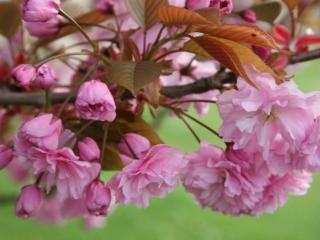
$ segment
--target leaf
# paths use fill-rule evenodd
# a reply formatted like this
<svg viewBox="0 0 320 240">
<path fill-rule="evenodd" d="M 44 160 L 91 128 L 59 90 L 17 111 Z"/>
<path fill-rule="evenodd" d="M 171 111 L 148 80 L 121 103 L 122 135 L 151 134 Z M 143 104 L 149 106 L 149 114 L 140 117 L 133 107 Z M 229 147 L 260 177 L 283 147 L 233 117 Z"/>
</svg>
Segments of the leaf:
<svg viewBox="0 0 320 240">
<path fill-rule="evenodd" d="M 232 70 L 236 74 L 243 78 L 249 83 L 254 86 L 254 82 L 249 77 L 245 69 L 245 65 L 252 65 L 259 71 L 269 73 L 273 75 L 278 81 L 280 81 L 279 77 L 274 73 L 272 69 L 268 66 L 255 54 L 247 47 L 233 41 L 216 37 L 208 36 L 195 37 L 194 40 L 200 45 L 213 57 L 225 66 Z"/>
<path fill-rule="evenodd" d="M 163 6 L 159 8 L 158 13 L 159 17 L 164 24 L 168 26 L 179 25 L 185 25 L 202 24 L 206 24 L 210 23 L 207 19 L 199 14 L 199 13 L 182 8 L 177 7 L 173 6 Z"/>
<path fill-rule="evenodd" d="M 88 25 L 94 24 L 98 24 L 107 20 L 111 18 L 113 16 L 109 15 L 108 15 L 96 10 L 89 12 L 80 16 L 74 19 L 81 25 L 84 25 L 81 27 L 85 28 L 89 27 Z M 51 42 L 56 40 L 74 33 L 78 32 L 78 29 L 72 25 L 67 25 L 62 28 L 59 33 L 53 36 L 47 37 L 40 40 L 36 45 L 39 47 L 47 44 Z"/>
<path fill-rule="evenodd" d="M 220 9 L 216 8 L 202 8 L 194 11 L 199 14 L 206 19 L 211 23 L 218 25 L 222 24 L 221 23 L 220 18 Z"/>
<path fill-rule="evenodd" d="M 208 52 L 201 47 L 198 43 L 191 39 L 187 42 L 185 43 L 182 49 L 182 50 L 196 54 L 198 56 L 202 57 L 206 59 L 211 59 L 212 57 Z"/>
<path fill-rule="evenodd" d="M 132 17 L 138 24 L 141 27 L 145 30 L 147 30 L 156 24 L 159 20 L 157 13 L 158 10 L 160 6 L 163 6 L 167 4 L 167 0 L 125 0 L 125 3 L 129 12 Z"/>
<path fill-rule="evenodd" d="M 128 133 L 135 133 L 143 136 L 149 140 L 152 145 L 162 144 L 163 142 L 158 135 L 151 126 L 144 121 L 141 117 L 130 112 L 120 110 L 117 112 L 117 116 L 116 120 L 109 125 L 108 135 L 104 157 L 102 164 L 102 168 L 105 170 L 119 170 L 123 168 L 123 165 L 120 158 L 119 153 L 118 144 L 120 143 L 122 135 Z M 103 128 L 103 123 L 96 122 L 84 131 L 81 137 L 86 137 L 88 136 L 94 139 L 101 147 L 104 133 Z M 80 128 L 82 126 L 77 126 Z"/>
<path fill-rule="evenodd" d="M 220 26 L 215 26 L 207 24 L 205 25 L 196 25 L 192 27 L 192 31 L 199 32 L 226 39 L 247 44 L 260 46 L 270 48 L 277 48 L 276 43 L 272 36 L 259 28 L 255 26 L 247 25 L 228 24 Z"/>
<path fill-rule="evenodd" d="M 297 6 L 299 4 L 299 0 L 282 0 L 287 6 L 290 11 L 294 10 Z"/>
<path fill-rule="evenodd" d="M 9 38 L 13 36 L 17 31 L 20 25 L 21 20 L 20 16 L 20 12 L 16 4 L 14 3 L 7 2 L 3 2 L 1 3 L 0 4 L 0 34 L 1 34 L 7 38 Z"/>
<path fill-rule="evenodd" d="M 274 22 L 279 15 L 280 15 L 281 11 L 282 8 L 280 3 L 278 2 L 269 2 L 267 3 L 259 4 L 252 7 L 251 10 L 252 10 L 256 13 L 257 19 L 259 19 L 261 21 L 265 21 L 270 23 L 274 23 Z"/>
<path fill-rule="evenodd" d="M 112 62 L 110 69 L 110 81 L 113 83 L 119 84 L 135 94 L 142 88 L 146 85 L 159 79 L 160 75 L 161 75 L 162 69 L 161 65 L 156 63 L 145 61 L 138 63 L 127 61 L 121 62 Z"/>
</svg>

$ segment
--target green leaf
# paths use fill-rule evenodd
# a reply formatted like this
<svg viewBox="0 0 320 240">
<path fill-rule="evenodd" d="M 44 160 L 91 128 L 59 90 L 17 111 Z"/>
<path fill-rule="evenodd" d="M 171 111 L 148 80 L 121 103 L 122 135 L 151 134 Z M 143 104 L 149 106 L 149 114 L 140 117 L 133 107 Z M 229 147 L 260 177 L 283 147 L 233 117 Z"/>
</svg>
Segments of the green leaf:
<svg viewBox="0 0 320 240">
<path fill-rule="evenodd" d="M 130 91 L 135 94 L 142 88 L 146 85 L 153 82 L 158 80 L 161 74 L 162 69 L 161 65 L 156 63 L 145 61 L 138 63 L 131 62 L 127 61 L 121 62 L 112 62 L 110 69 L 110 81 L 124 87 Z"/>
<path fill-rule="evenodd" d="M 21 21 L 20 14 L 20 12 L 16 4 L 8 2 L 3 2 L 5 3 L 0 3 L 0 34 L 1 34 L 7 38 L 9 38 L 13 36 L 17 31 Z"/>
<path fill-rule="evenodd" d="M 156 24 L 159 20 L 157 12 L 160 6 L 163 6 L 167 4 L 167 0 L 125 0 L 125 3 L 131 16 L 138 24 L 141 27 L 145 30 L 147 30 Z"/>
</svg>

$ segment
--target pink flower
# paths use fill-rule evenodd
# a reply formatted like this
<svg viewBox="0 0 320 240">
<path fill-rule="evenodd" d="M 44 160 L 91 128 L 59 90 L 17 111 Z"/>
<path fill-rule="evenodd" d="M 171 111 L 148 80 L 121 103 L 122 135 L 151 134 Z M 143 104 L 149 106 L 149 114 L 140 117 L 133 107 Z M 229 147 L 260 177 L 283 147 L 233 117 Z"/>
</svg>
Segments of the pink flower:
<svg viewBox="0 0 320 240">
<path fill-rule="evenodd" d="M 57 149 L 59 142 L 60 135 L 63 128 L 61 120 L 57 119 L 51 114 L 43 114 L 28 121 L 23 124 L 16 135 L 14 141 L 14 147 L 17 154 L 24 157 L 29 158 L 29 153 L 32 149 L 34 147 L 47 150 L 53 150 Z"/>
<path fill-rule="evenodd" d="M 84 119 L 89 120 L 107 121 L 111 122 L 115 119 L 116 115 L 116 108 L 115 103 L 113 97 L 106 84 L 100 81 L 96 80 L 92 80 L 87 82 L 86 82 L 81 86 L 75 103 L 76 107 L 76 111 L 78 116 Z"/>
<path fill-rule="evenodd" d="M 242 151 L 234 151 L 231 147 L 226 154 L 222 149 L 206 143 L 202 143 L 198 152 L 187 155 L 186 159 L 189 163 L 182 175 L 183 183 L 187 191 L 191 192 L 202 207 L 208 207 L 215 211 L 217 211 L 232 215 L 249 214 L 258 201 L 262 198 L 263 191 L 268 179 L 268 174 L 262 160 L 259 161 L 253 154 L 247 154 Z"/>
<path fill-rule="evenodd" d="M 294 153 L 307 136 L 313 125 L 314 121 L 314 116 L 308 105 L 306 96 L 301 92 L 293 82 L 287 82 L 277 85 L 272 77 L 268 74 L 260 73 L 248 68 L 249 75 L 254 81 L 256 88 L 248 84 L 242 78 L 238 79 L 237 90 L 231 90 L 224 93 L 218 98 L 217 105 L 223 121 L 220 133 L 223 138 L 226 142 L 234 142 L 234 149 L 245 149 L 253 152 L 258 151 L 262 152 L 264 160 L 268 161 L 271 150 L 275 147 L 281 147 L 288 146 L 288 150 Z M 282 146 L 278 145 L 273 146 L 274 142 L 280 139 L 283 144 Z"/>
<path fill-rule="evenodd" d="M 283 206 L 287 201 L 289 195 L 300 196 L 306 194 L 312 180 L 311 174 L 306 172 L 291 172 L 281 176 L 271 176 L 269 184 L 265 188 L 263 194 L 263 198 L 257 203 L 252 212 L 255 215 L 259 215 L 265 212 L 270 213 L 274 213 L 276 209 Z"/>
<path fill-rule="evenodd" d="M 186 3 L 186 7 L 189 9 L 195 9 L 208 8 L 210 5 L 211 0 L 187 0 Z"/>
<path fill-rule="evenodd" d="M 43 180 L 46 185 L 48 191 L 50 191 L 54 185 L 56 186 L 59 196 L 63 199 L 71 198 L 76 199 L 83 197 L 83 193 L 86 188 L 98 175 L 100 171 L 100 164 L 96 163 L 91 163 L 79 160 L 79 159 L 73 152 L 70 148 L 63 148 L 58 150 L 46 152 L 46 151 L 37 150 L 32 156 L 34 163 L 33 165 L 34 173 L 37 174 L 43 173 Z"/>
<path fill-rule="evenodd" d="M 46 22 L 49 20 L 58 16 L 59 10 L 60 0 L 24 0 L 22 8 L 22 16 L 24 21 L 31 22 Z"/>
<path fill-rule="evenodd" d="M 96 142 L 91 138 L 88 137 L 82 140 L 83 141 L 78 142 L 79 155 L 81 160 L 91 162 L 100 162 L 100 150 Z"/>
<path fill-rule="evenodd" d="M 35 77 L 36 71 L 35 67 L 29 64 L 22 64 L 20 65 L 19 65 L 12 70 L 12 76 L 15 81 L 16 84 L 21 87 L 29 87 L 32 83 Z"/>
<path fill-rule="evenodd" d="M 151 145 L 149 141 L 149 140 L 142 136 L 134 133 L 130 133 L 123 135 L 123 136 L 119 145 L 120 156 L 123 163 L 126 165 L 132 162 L 133 160 L 142 158 L 147 152 L 150 149 Z"/>
<path fill-rule="evenodd" d="M 1 144 L 0 147 L 0 169 L 3 169 L 4 168 L 12 161 L 13 157 L 13 153 L 12 149 L 11 149 L 6 146 Z"/>
<path fill-rule="evenodd" d="M 30 35 L 37 37 L 45 37 L 50 36 L 56 34 L 60 31 L 60 22 L 59 18 L 54 18 L 44 22 L 25 22 L 25 26 Z"/>
<path fill-rule="evenodd" d="M 36 86 L 44 89 L 48 89 L 49 88 L 57 81 L 55 72 L 51 67 L 46 64 L 43 64 L 37 69 L 36 76 L 34 83 Z"/>
<path fill-rule="evenodd" d="M 152 147 L 144 157 L 139 160 L 132 161 L 131 163 L 124 167 L 124 169 L 112 178 L 108 184 L 114 193 L 116 198 L 116 202 L 122 204 L 133 204 L 139 207 L 147 207 L 151 198 L 154 197 L 164 197 L 167 193 L 171 192 L 176 188 L 181 170 L 186 164 L 183 159 L 182 153 L 166 145 L 157 145 Z"/>
<path fill-rule="evenodd" d="M 105 216 L 107 213 L 111 205 L 111 192 L 109 188 L 105 186 L 103 182 L 96 180 L 89 185 L 86 192 L 86 205 L 88 210 L 91 215 L 98 216 Z"/>
<path fill-rule="evenodd" d="M 220 8 L 220 12 L 221 16 L 223 16 L 227 15 L 231 13 L 233 9 L 233 4 L 232 0 L 211 0 L 210 7 L 219 8 Z"/>
<path fill-rule="evenodd" d="M 43 198 L 43 194 L 41 190 L 38 186 L 34 185 L 29 185 L 22 188 L 21 192 L 16 205 L 16 216 L 24 218 L 28 218 L 36 214 L 39 210 L 40 209 Z"/>
</svg>

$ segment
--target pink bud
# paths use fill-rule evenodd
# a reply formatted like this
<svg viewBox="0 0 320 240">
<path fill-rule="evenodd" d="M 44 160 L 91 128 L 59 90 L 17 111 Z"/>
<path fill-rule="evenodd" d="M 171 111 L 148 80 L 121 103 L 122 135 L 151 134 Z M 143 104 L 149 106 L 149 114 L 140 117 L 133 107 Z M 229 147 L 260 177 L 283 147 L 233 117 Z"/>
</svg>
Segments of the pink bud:
<svg viewBox="0 0 320 240">
<path fill-rule="evenodd" d="M 25 22 L 25 26 L 28 31 L 30 34 L 31 35 L 37 37 L 44 37 L 53 35 L 59 32 L 60 30 L 60 20 L 57 18 L 53 18 L 45 22 Z"/>
<path fill-rule="evenodd" d="M 43 89 L 47 89 L 51 87 L 51 85 L 55 83 L 56 81 L 56 75 L 54 70 L 49 66 L 45 64 L 43 65 L 42 65 L 37 69 L 36 76 L 34 83 L 37 87 L 39 87 Z"/>
<path fill-rule="evenodd" d="M 259 56 L 260 56 L 261 59 L 265 61 L 266 60 L 267 60 L 271 53 L 271 49 L 263 47 L 258 46 L 254 46 L 252 47 L 254 52 Z"/>
<path fill-rule="evenodd" d="M 290 42 L 290 34 L 288 30 L 283 26 L 280 25 L 276 25 L 272 28 L 272 32 L 273 36 L 277 42 L 284 45 L 284 46 L 288 47 Z"/>
<path fill-rule="evenodd" d="M 136 158 L 140 158 L 150 149 L 151 145 L 149 141 L 149 140 L 142 136 L 134 133 L 130 133 L 123 135 L 123 136 L 119 145 L 119 150 L 121 154 L 121 158 L 124 164 L 126 165 Z"/>
<path fill-rule="evenodd" d="M 34 79 L 36 71 L 35 67 L 29 64 L 22 64 L 20 65 L 19 65 L 12 70 L 12 77 L 14 78 L 15 82 L 18 86 L 25 87 L 29 87 Z"/>
<path fill-rule="evenodd" d="M 28 185 L 22 188 L 21 192 L 16 205 L 16 216 L 24 218 L 28 218 L 35 215 L 38 211 L 40 209 L 43 198 L 43 194 L 40 188 L 33 184 L 32 185 Z"/>
<path fill-rule="evenodd" d="M 189 9 L 195 9 L 208 8 L 210 4 L 211 0 L 187 0 L 186 3 L 186 7 Z"/>
<path fill-rule="evenodd" d="M 57 17 L 59 10 L 60 0 L 24 0 L 22 8 L 22 17 L 24 21 L 33 22 L 45 22 L 53 18 Z"/>
<path fill-rule="evenodd" d="M 306 51 L 308 51 L 308 46 L 311 45 L 316 44 L 320 44 L 320 35 L 306 35 L 299 38 L 296 43 L 296 51 L 299 53 Z"/>
<path fill-rule="evenodd" d="M 106 215 L 109 208 L 111 204 L 111 190 L 107 187 L 106 187 L 102 181 L 97 180 L 93 182 L 88 186 L 86 194 L 86 202 L 87 208 L 90 214 L 96 216 L 101 216 Z"/>
<path fill-rule="evenodd" d="M 240 16 L 246 21 L 250 23 L 256 23 L 257 19 L 256 17 L 256 13 L 253 11 L 249 9 L 248 9 L 246 10 L 245 10 L 241 12 L 240 11 Z"/>
<path fill-rule="evenodd" d="M 12 149 L 11 149 L 4 145 L 0 145 L 0 169 L 3 169 L 4 168 L 12 161 L 13 157 L 13 153 Z"/>
<path fill-rule="evenodd" d="M 220 12 L 221 16 L 223 16 L 227 15 L 231 13 L 233 9 L 233 4 L 232 0 L 211 0 L 210 7 L 219 8 L 220 8 Z"/>
<path fill-rule="evenodd" d="M 91 138 L 88 137 L 82 140 L 83 141 L 78 142 L 79 155 L 81 160 L 91 162 L 99 162 L 100 160 L 100 150 L 96 142 Z"/>
<path fill-rule="evenodd" d="M 80 87 L 76 101 L 75 105 L 77 114 L 80 118 L 88 120 L 108 121 L 111 122 L 116 118 L 116 106 L 113 97 L 106 84 L 98 80 L 92 80 L 87 82 L 86 82 Z"/>
</svg>

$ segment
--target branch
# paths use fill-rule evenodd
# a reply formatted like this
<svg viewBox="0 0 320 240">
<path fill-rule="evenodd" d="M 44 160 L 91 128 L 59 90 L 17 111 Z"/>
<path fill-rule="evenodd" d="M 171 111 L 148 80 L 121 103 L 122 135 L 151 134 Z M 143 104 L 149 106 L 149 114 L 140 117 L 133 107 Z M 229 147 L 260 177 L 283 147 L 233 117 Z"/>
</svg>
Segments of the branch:
<svg viewBox="0 0 320 240">
<path fill-rule="evenodd" d="M 290 64 L 294 64 L 304 62 L 313 60 L 318 59 L 320 58 L 320 48 L 310 51 L 301 53 L 292 55 L 289 62 Z"/>
<path fill-rule="evenodd" d="M 45 105 L 46 103 L 46 99 L 45 94 L 44 92 L 30 93 L 24 93 L 4 92 L 0 92 L 0 105 L 3 106 L 24 106 L 22 105 L 29 106 L 35 106 L 40 107 Z M 68 97 L 69 93 L 53 93 L 49 95 L 49 100 L 51 104 L 56 104 L 61 103 Z"/>
</svg>

